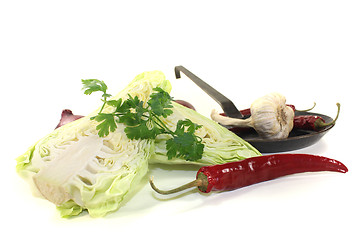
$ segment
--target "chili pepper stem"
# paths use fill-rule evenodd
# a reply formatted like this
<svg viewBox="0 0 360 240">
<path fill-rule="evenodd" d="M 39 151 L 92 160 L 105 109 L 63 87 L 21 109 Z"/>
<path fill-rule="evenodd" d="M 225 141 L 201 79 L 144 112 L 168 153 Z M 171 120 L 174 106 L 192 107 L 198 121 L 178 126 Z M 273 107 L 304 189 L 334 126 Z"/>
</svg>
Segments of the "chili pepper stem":
<svg viewBox="0 0 360 240">
<path fill-rule="evenodd" d="M 336 103 L 336 104 L 338 108 L 337 114 L 334 120 L 328 123 L 326 123 L 322 121 L 317 121 L 314 123 L 316 128 L 321 128 L 326 127 L 332 125 L 334 125 L 337 120 L 339 116 L 340 110 L 340 103 Z"/>
<path fill-rule="evenodd" d="M 152 177 L 150 177 L 149 180 L 150 185 L 154 191 L 155 191 L 160 194 L 165 195 L 176 193 L 187 189 L 195 187 L 199 187 L 203 185 L 203 180 L 199 179 L 195 179 L 194 181 L 188 183 L 176 188 L 169 190 L 161 190 L 155 186 L 154 182 L 153 181 L 154 178 Z"/>
<path fill-rule="evenodd" d="M 308 109 L 302 110 L 298 110 L 296 111 L 306 112 L 310 111 L 314 109 L 316 105 L 316 102 L 314 102 L 312 107 Z"/>
</svg>

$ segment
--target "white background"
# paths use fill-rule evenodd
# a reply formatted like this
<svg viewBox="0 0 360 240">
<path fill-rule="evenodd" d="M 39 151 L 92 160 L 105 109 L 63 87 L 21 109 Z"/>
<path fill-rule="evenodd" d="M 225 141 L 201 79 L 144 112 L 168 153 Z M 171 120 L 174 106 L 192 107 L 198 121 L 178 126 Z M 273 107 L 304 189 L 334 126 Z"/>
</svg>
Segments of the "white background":
<svg viewBox="0 0 360 240">
<path fill-rule="evenodd" d="M 133 237 L 151 239 L 182 238 L 224 239 L 359 239 L 359 187 L 360 181 L 359 158 L 359 111 L 360 43 L 360 5 L 358 1 L 306 1 L 148 1 L 37 1 L 13 1 L 0 1 L 0 20 L 1 138 L 1 212 L 2 224 L 0 235 L 39 239 L 128 239 Z M 32 196 L 27 185 L 15 172 L 15 158 L 56 126 L 62 109 L 69 108 L 77 114 L 87 114 L 100 105 L 98 96 L 85 96 L 81 90 L 81 79 L 96 78 L 106 81 L 112 94 L 119 91 L 140 72 L 151 70 L 162 70 L 173 84 L 173 97 L 190 101 L 199 112 L 207 116 L 212 108 L 220 109 L 217 104 L 184 76 L 176 80 L 172 69 L 177 65 L 183 65 L 232 100 L 239 109 L 248 107 L 254 99 L 275 90 L 287 96 L 287 101 L 303 109 L 317 102 L 316 111 L 333 117 L 336 113 L 336 102 L 342 103 L 341 114 L 335 127 L 315 145 L 295 152 L 323 155 L 339 160 L 348 166 L 349 172 L 345 174 L 328 173 L 300 174 L 229 192 L 203 195 L 194 190 L 172 197 L 154 194 L 145 180 L 139 191 L 117 212 L 101 219 L 92 219 L 86 213 L 71 219 L 61 219 L 53 204 Z M 180 185 L 193 179 L 197 168 L 169 167 L 155 166 L 150 169 L 149 175 L 155 175 L 158 185 L 164 188 Z"/>
</svg>

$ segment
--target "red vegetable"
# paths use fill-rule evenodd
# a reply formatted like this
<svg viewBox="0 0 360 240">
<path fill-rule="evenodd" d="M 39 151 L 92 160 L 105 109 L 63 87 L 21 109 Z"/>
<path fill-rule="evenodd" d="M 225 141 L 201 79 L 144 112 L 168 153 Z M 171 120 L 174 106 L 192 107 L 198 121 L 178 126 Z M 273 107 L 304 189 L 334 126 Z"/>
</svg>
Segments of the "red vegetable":
<svg viewBox="0 0 360 240">
<path fill-rule="evenodd" d="M 320 156 L 304 154 L 274 154 L 249 158 L 242 161 L 232 162 L 219 165 L 208 166 L 202 167 L 198 170 L 197 175 L 195 180 L 178 188 L 166 191 L 158 189 L 154 184 L 152 178 L 150 181 L 152 188 L 157 192 L 161 194 L 169 194 L 178 192 L 191 187 L 197 187 L 202 192 L 207 193 L 211 191 L 221 191 L 232 190 L 284 176 L 297 173 L 325 171 L 331 171 L 345 173 L 348 171 L 347 167 L 339 161 Z"/>
<path fill-rule="evenodd" d="M 176 103 L 177 101 L 177 103 L 189 108 L 195 110 L 196 111 L 195 107 L 190 103 L 186 101 L 182 100 L 175 100 Z"/>
<path fill-rule="evenodd" d="M 294 116 L 294 126 L 293 128 L 299 129 L 308 130 L 318 131 L 327 126 L 334 125 L 339 115 L 340 109 L 340 105 L 341 104 L 337 103 L 338 109 L 337 115 L 334 120 L 328 123 L 326 123 L 324 119 L 319 116 L 307 115 Z"/>
<path fill-rule="evenodd" d="M 55 129 L 60 127 L 66 124 L 83 117 L 84 116 L 78 115 L 74 115 L 71 110 L 67 109 L 64 109 L 62 112 L 60 122 L 58 124 Z"/>
</svg>

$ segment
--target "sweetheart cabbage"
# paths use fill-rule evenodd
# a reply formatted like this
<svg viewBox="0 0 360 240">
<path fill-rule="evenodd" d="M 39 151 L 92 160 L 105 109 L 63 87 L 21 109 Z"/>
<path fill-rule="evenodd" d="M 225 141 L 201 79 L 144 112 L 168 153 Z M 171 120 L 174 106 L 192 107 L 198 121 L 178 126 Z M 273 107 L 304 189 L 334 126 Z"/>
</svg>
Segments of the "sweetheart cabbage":
<svg viewBox="0 0 360 240">
<path fill-rule="evenodd" d="M 149 163 L 183 164 L 187 163 L 205 165 L 210 165 L 241 160 L 245 158 L 261 155 L 258 151 L 248 143 L 230 131 L 211 120 L 192 110 L 173 102 L 173 114 L 164 119 L 164 123 L 171 129 L 175 128 L 178 121 L 187 118 L 203 127 L 196 130 L 196 134 L 203 139 L 204 147 L 203 157 L 196 161 L 188 161 L 178 158 L 168 159 L 166 152 L 166 141 L 170 135 L 159 135 L 156 139 L 136 140 L 129 140 L 124 131 L 125 125 L 118 122 L 116 130 L 105 137 L 99 137 L 96 127 L 99 122 L 89 119 L 98 113 L 100 108 L 89 115 L 58 128 L 40 140 L 32 146 L 22 155 L 17 158 L 17 172 L 28 181 L 33 188 L 35 193 L 47 199 L 55 204 L 63 217 L 77 215 L 86 209 L 92 217 L 100 217 L 117 210 L 124 199 L 130 195 L 147 172 Z M 140 74 L 123 90 L 112 99 L 126 99 L 129 95 L 136 96 L 146 103 L 155 88 L 159 87 L 168 92 L 172 89 L 170 83 L 161 71 L 153 71 Z M 113 111 L 113 106 L 106 106 L 101 112 L 106 113 Z"/>
<path fill-rule="evenodd" d="M 106 137 L 100 138 L 96 129 L 97 122 L 89 119 L 99 111 L 97 110 L 87 116 L 67 124 L 57 129 L 40 140 L 21 156 L 17 158 L 17 172 L 29 181 L 37 195 L 42 196 L 57 205 L 61 215 L 65 217 L 80 214 L 85 208 L 92 217 L 100 217 L 118 209 L 122 201 L 147 172 L 148 166 L 148 161 L 154 150 L 154 140 L 129 140 L 124 132 L 124 125 L 119 123 L 117 129 Z M 113 97 L 126 99 L 128 95 L 135 96 L 146 102 L 156 86 L 170 92 L 171 86 L 160 71 L 140 73 L 123 91 Z M 102 112 L 111 111 L 111 107 L 107 106 Z"/>
<path fill-rule="evenodd" d="M 187 119 L 202 126 L 194 132 L 196 135 L 202 138 L 202 142 L 204 145 L 204 151 L 201 159 L 197 161 L 187 161 L 183 159 L 176 158 L 168 160 L 166 146 L 166 140 L 170 137 L 166 135 L 160 136 L 155 140 L 155 154 L 149 159 L 149 163 L 181 164 L 187 164 L 187 163 L 203 165 L 209 165 L 222 164 L 228 162 L 239 161 L 247 158 L 261 155 L 260 152 L 247 142 L 229 130 L 210 119 L 189 108 L 174 102 L 173 103 L 173 114 L 167 117 L 164 121 L 170 129 L 175 129 L 177 121 Z"/>
</svg>

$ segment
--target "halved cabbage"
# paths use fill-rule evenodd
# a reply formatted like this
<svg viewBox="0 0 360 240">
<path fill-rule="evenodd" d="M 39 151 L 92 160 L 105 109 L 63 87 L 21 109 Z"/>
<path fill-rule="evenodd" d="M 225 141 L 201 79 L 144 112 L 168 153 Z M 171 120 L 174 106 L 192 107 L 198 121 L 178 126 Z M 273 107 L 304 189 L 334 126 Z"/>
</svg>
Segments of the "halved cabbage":
<svg viewBox="0 0 360 240">
<path fill-rule="evenodd" d="M 32 146 L 24 154 L 17 158 L 17 170 L 20 175 L 27 179 L 37 193 L 57 205 L 61 215 L 65 217 L 80 214 L 85 208 L 92 217 L 100 217 L 118 209 L 121 203 L 137 185 L 147 172 L 149 163 L 165 163 L 169 164 L 188 163 L 206 165 L 210 165 L 241 160 L 246 158 L 261 155 L 256 149 L 236 135 L 213 121 L 188 108 L 173 102 L 173 114 L 164 119 L 165 125 L 174 130 L 178 121 L 187 118 L 203 127 L 194 132 L 203 139 L 204 147 L 203 157 L 197 161 L 187 161 L 183 159 L 167 159 L 166 140 L 170 137 L 166 135 L 160 135 L 154 140 L 129 140 L 124 131 L 126 126 L 117 123 L 117 129 L 104 138 L 100 138 L 96 129 L 98 122 L 89 119 L 98 113 L 99 109 L 84 117 L 58 128 Z M 134 97 L 138 96 L 140 100 L 147 102 L 155 87 L 159 87 L 170 93 L 171 85 L 162 72 L 153 71 L 140 74 L 122 91 L 112 99 L 127 99 L 129 94 Z M 112 106 L 106 106 L 101 112 L 105 113 L 114 111 Z"/>
<path fill-rule="evenodd" d="M 235 161 L 239 161 L 247 158 L 261 155 L 260 152 L 247 142 L 229 130 L 210 119 L 189 108 L 183 106 L 173 101 L 173 114 L 167 117 L 164 121 L 169 128 L 173 130 L 176 128 L 176 123 L 180 120 L 189 119 L 193 122 L 203 126 L 194 132 L 195 134 L 201 138 L 204 145 L 204 150 L 202 158 L 197 161 L 187 161 L 183 159 L 175 158 L 169 160 L 167 156 L 166 141 L 170 137 L 167 135 L 161 135 L 156 138 L 155 145 L 155 154 L 150 158 L 149 163 L 183 164 L 187 163 L 203 165 L 212 165 Z"/>
<path fill-rule="evenodd" d="M 124 132 L 125 125 L 119 123 L 116 131 L 103 138 L 99 137 L 96 128 L 98 122 L 89 119 L 98 113 L 98 109 L 92 114 L 67 124 L 57 129 L 39 141 L 23 155 L 17 158 L 17 170 L 20 175 L 26 178 L 38 195 L 42 196 L 57 205 L 62 216 L 78 215 L 83 209 L 87 209 L 90 215 L 94 217 L 99 217 L 118 209 L 122 201 L 146 173 L 148 168 L 148 161 L 154 150 L 154 140 L 129 140 Z M 172 87 L 161 71 L 154 71 L 140 74 L 122 91 L 113 98 L 116 99 L 121 98 L 126 99 L 128 95 L 135 96 L 146 102 L 156 86 L 169 92 Z M 112 107 L 108 106 L 102 112 L 112 112 Z"/>
</svg>

